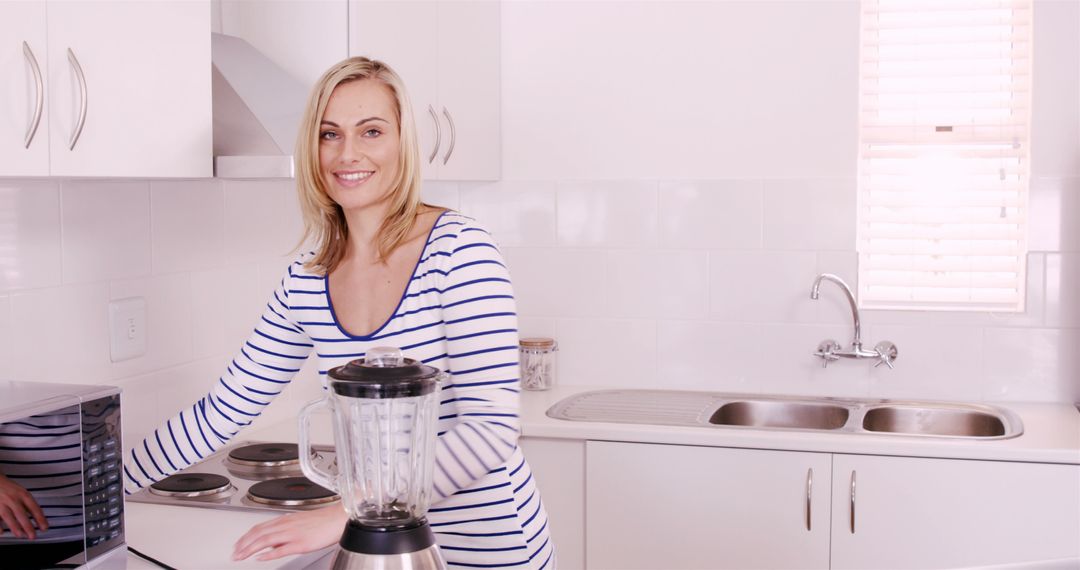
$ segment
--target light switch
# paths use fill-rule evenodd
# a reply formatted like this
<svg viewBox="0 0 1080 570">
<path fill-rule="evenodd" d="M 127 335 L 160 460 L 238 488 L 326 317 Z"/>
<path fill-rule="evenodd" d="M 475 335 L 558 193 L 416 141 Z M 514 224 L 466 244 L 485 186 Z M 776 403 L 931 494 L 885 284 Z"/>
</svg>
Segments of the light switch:
<svg viewBox="0 0 1080 570">
<path fill-rule="evenodd" d="M 109 306 L 110 342 L 110 353 L 112 362 L 118 362 L 131 359 L 145 354 L 147 341 L 146 336 L 147 323 L 146 318 L 146 305 L 144 297 L 134 297 L 111 301 Z"/>
</svg>

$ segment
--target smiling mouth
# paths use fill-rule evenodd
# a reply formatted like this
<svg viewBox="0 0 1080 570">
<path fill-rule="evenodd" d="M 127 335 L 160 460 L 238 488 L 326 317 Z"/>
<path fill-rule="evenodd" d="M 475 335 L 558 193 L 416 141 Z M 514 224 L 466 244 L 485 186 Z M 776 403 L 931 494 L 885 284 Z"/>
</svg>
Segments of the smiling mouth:
<svg viewBox="0 0 1080 570">
<path fill-rule="evenodd" d="M 346 182 L 358 182 L 363 181 L 370 177 L 375 172 L 371 171 L 354 171 L 350 172 L 335 172 L 334 176 L 339 179 Z"/>
</svg>

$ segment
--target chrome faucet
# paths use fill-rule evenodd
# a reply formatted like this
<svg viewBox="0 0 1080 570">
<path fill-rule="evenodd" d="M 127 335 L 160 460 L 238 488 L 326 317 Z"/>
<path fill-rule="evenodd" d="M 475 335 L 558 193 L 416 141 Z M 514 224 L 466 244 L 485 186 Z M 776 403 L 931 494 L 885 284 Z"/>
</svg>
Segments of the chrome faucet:
<svg viewBox="0 0 1080 570">
<path fill-rule="evenodd" d="M 839 343 L 831 339 L 820 342 L 816 352 L 811 354 L 822 359 L 823 367 L 827 367 L 828 363 L 843 358 L 861 359 L 868 358 L 878 359 L 875 367 L 885 363 L 891 370 L 898 353 L 897 347 L 892 342 L 884 341 L 877 344 L 873 351 L 863 349 L 861 338 L 861 324 L 860 315 L 855 298 L 849 286 L 841 278 L 832 274 L 824 273 L 817 276 L 813 284 L 810 294 L 811 300 L 817 300 L 820 294 L 819 290 L 822 281 L 830 281 L 842 288 L 849 303 L 852 312 L 854 327 L 854 337 L 849 350 L 843 350 Z"/>
</svg>

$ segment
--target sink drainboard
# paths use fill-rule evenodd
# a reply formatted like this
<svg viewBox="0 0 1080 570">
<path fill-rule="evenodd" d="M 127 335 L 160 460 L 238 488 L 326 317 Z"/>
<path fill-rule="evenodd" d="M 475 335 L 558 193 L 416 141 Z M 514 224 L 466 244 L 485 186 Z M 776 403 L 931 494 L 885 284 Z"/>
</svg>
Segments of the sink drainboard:
<svg viewBox="0 0 1080 570">
<path fill-rule="evenodd" d="M 702 417 L 706 418 L 723 401 L 714 394 L 706 392 L 690 392 L 655 390 L 612 390 L 582 393 L 560 401 L 547 411 L 547 416 L 566 420 L 617 423 L 673 425 L 699 425 Z"/>
</svg>

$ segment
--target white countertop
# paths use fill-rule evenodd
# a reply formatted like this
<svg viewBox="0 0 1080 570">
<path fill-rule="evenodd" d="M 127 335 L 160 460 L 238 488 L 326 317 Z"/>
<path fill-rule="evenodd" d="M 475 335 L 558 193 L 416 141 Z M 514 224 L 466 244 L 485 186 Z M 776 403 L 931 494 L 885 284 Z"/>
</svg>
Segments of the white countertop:
<svg viewBox="0 0 1080 570">
<path fill-rule="evenodd" d="M 686 427 L 571 421 L 549 418 L 546 410 L 562 399 L 582 392 L 605 389 L 597 386 L 560 386 L 544 392 L 524 392 L 522 399 L 522 436 L 529 437 L 637 442 L 860 454 L 1080 464 L 1080 414 L 1074 406 L 1066 404 L 1024 403 L 993 403 L 1020 415 L 1024 432 L 1016 438 L 993 440 L 853 433 L 832 433 L 815 430 L 766 429 L 725 426 Z"/>
<path fill-rule="evenodd" d="M 251 559 L 243 561 L 231 561 L 233 545 L 249 528 L 259 523 L 277 517 L 279 513 L 268 513 L 216 510 L 130 502 L 125 503 L 126 541 L 129 546 L 172 567 L 185 570 L 248 569 L 297 569 L 307 567 L 328 553 L 323 551 L 301 555 L 289 556 L 278 560 L 262 562 Z M 129 553 L 127 569 L 131 570 L 157 567 Z"/>
<path fill-rule="evenodd" d="M 1073 405 L 998 403 L 1018 414 L 1023 422 L 1024 434 L 1013 439 L 976 441 L 963 439 L 742 428 L 721 426 L 687 427 L 581 422 L 552 419 L 546 416 L 547 409 L 563 398 L 582 392 L 602 388 L 561 386 L 545 392 L 525 392 L 522 396 L 522 434 L 526 437 L 637 442 L 861 454 L 1080 464 L 1080 413 Z M 328 561 L 323 552 L 268 562 L 232 562 L 230 558 L 234 542 L 253 525 L 278 515 L 271 513 L 239 512 L 127 502 L 127 542 L 135 548 L 174 567 L 188 569 L 249 568 L 302 568 L 310 564 L 323 565 Z M 297 426 L 293 419 L 239 434 L 242 440 L 296 442 Z M 312 424 L 312 443 L 332 444 L 328 424 Z M 150 568 L 149 564 L 133 560 L 128 568 Z"/>
</svg>

